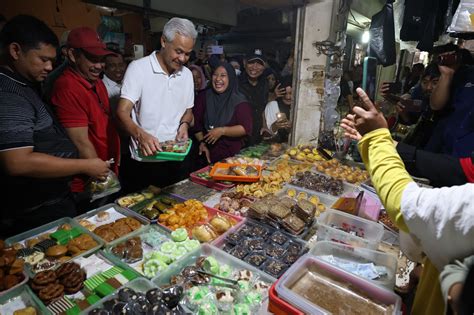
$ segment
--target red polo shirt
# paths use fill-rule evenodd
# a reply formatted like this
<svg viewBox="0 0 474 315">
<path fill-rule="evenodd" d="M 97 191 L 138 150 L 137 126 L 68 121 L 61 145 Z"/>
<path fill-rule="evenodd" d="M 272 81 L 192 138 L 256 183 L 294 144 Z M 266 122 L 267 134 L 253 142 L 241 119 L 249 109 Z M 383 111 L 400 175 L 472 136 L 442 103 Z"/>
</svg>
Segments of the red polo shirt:
<svg viewBox="0 0 474 315">
<path fill-rule="evenodd" d="M 62 125 L 66 128 L 88 127 L 88 131 L 89 139 L 94 146 L 98 156 L 103 160 L 108 160 L 114 157 L 115 163 L 110 167 L 117 175 L 120 156 L 120 139 L 112 118 L 107 91 L 105 86 L 100 79 L 94 84 L 92 84 L 71 68 L 69 66 L 56 81 L 52 91 L 51 102 L 55 108 L 57 116 Z M 72 192 L 83 192 L 85 176 L 79 176 L 74 179 L 71 188 Z"/>
</svg>

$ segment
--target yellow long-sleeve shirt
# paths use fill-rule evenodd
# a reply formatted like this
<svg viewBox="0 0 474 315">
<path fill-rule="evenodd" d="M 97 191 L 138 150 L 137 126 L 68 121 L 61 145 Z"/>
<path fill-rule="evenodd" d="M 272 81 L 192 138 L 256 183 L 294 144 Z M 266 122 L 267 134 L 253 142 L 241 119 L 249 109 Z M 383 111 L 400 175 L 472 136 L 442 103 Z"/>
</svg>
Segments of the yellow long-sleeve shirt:
<svg viewBox="0 0 474 315">
<path fill-rule="evenodd" d="M 363 136 L 359 143 L 359 150 L 365 165 L 371 177 L 374 186 L 391 220 L 403 231 L 410 232 L 401 213 L 401 203 L 403 192 L 408 184 L 413 182 L 395 148 L 393 145 L 393 141 L 388 130 L 384 128 L 375 130 Z M 425 263 L 416 294 L 412 310 L 412 314 L 416 315 L 423 314 L 430 315 L 443 314 L 445 307 L 439 284 L 439 272 L 433 264 L 426 258 Z"/>
</svg>

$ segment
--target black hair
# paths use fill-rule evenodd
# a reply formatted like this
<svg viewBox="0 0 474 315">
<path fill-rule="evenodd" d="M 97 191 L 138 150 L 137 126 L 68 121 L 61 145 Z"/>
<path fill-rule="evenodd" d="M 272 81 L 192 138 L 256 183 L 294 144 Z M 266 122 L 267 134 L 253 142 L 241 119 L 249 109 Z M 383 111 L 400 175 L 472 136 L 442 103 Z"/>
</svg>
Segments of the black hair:
<svg viewBox="0 0 474 315">
<path fill-rule="evenodd" d="M 432 78 L 436 78 L 441 76 L 437 63 L 431 62 L 433 63 L 428 64 L 423 73 L 422 78 L 427 77 L 425 76 L 429 76 Z"/>
<path fill-rule="evenodd" d="M 417 70 L 423 71 L 425 67 L 424 66 L 422 63 L 417 63 L 412 66 L 412 71 Z"/>
<path fill-rule="evenodd" d="M 0 47 L 5 48 L 9 45 L 14 42 L 18 43 L 23 51 L 29 51 L 27 50 L 38 48 L 41 43 L 58 47 L 59 44 L 58 39 L 54 32 L 42 21 L 35 17 L 27 15 L 18 15 L 8 21 L 4 26 L 0 34 Z"/>
<path fill-rule="evenodd" d="M 285 88 L 289 86 L 291 87 L 292 85 L 292 77 L 291 75 L 287 75 L 287 76 L 282 77 L 280 83 L 280 88 Z"/>
<path fill-rule="evenodd" d="M 470 51 L 466 49 L 460 49 L 458 52 L 459 55 L 462 61 L 462 64 L 469 65 L 473 65 L 474 63 L 474 59 Z"/>
</svg>

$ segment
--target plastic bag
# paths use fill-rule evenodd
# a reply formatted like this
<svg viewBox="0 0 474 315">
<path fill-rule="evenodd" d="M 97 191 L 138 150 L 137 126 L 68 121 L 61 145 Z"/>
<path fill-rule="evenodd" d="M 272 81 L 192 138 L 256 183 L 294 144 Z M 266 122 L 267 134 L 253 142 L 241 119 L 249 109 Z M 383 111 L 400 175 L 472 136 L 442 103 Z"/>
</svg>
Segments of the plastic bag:
<svg viewBox="0 0 474 315">
<path fill-rule="evenodd" d="M 96 200 L 118 192 L 121 188 L 120 182 L 117 176 L 113 171 L 109 170 L 107 177 L 104 181 L 101 181 L 96 179 L 92 179 L 88 182 L 86 187 L 88 192 L 91 194 L 91 202 Z"/>
<path fill-rule="evenodd" d="M 382 10 L 373 16 L 370 28 L 370 56 L 376 57 L 378 64 L 382 64 L 384 67 L 392 65 L 396 63 L 395 31 L 394 26 L 393 0 L 388 0 Z"/>
</svg>

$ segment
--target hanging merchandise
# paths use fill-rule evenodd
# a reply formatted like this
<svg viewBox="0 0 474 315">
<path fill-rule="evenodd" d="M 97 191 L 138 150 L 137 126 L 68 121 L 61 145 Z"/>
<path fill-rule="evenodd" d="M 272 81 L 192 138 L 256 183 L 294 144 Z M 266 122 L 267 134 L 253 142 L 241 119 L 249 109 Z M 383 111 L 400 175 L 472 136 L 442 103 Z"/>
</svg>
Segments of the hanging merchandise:
<svg viewBox="0 0 474 315">
<path fill-rule="evenodd" d="M 431 51 L 435 42 L 445 31 L 447 27 L 446 22 L 450 18 L 446 16 L 446 12 L 452 12 L 449 10 L 453 4 L 457 0 L 405 0 L 405 7 L 402 27 L 400 31 L 400 39 L 404 41 L 417 41 L 418 43 L 417 48 L 422 51 Z"/>
<path fill-rule="evenodd" d="M 373 16 L 370 28 L 370 55 L 376 58 L 379 64 L 387 67 L 396 63 L 395 33 L 394 27 L 393 0 L 388 0 L 382 10 Z"/>
</svg>

